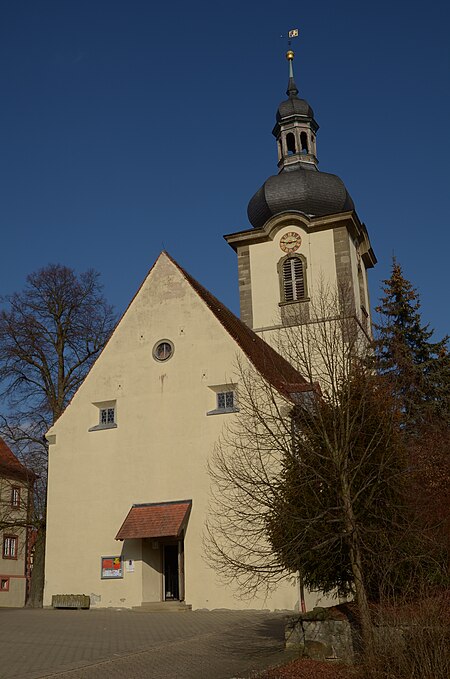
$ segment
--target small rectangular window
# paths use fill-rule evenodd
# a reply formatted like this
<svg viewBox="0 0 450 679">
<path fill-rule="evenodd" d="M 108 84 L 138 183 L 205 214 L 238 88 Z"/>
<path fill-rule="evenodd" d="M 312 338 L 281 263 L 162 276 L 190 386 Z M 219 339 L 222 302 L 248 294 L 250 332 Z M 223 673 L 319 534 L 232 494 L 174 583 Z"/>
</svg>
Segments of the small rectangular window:
<svg viewBox="0 0 450 679">
<path fill-rule="evenodd" d="M 98 422 L 102 425 L 114 424 L 115 422 L 115 409 L 114 407 L 110 407 L 108 408 L 104 408 L 100 409 L 100 422 Z"/>
<path fill-rule="evenodd" d="M 16 508 L 20 508 L 20 487 L 14 485 L 11 489 L 11 507 Z"/>
<path fill-rule="evenodd" d="M 0 592 L 5 591 L 9 591 L 9 587 L 10 579 L 7 577 L 0 576 Z"/>
<path fill-rule="evenodd" d="M 212 385 L 209 387 L 214 394 L 214 401 L 210 401 L 212 406 L 214 403 L 214 408 L 206 413 L 208 415 L 215 415 L 238 412 L 237 401 L 237 385 L 232 383 L 222 383 L 224 384 Z"/>
<path fill-rule="evenodd" d="M 17 559 L 18 543 L 18 536 L 11 536 L 5 535 L 3 542 L 3 559 Z"/>
<path fill-rule="evenodd" d="M 117 409 L 115 400 L 111 400 L 109 401 L 95 402 L 91 405 L 95 406 L 98 419 L 97 423 L 88 430 L 91 431 L 101 431 L 101 430 L 117 428 Z"/>
<path fill-rule="evenodd" d="M 221 392 L 217 393 L 217 410 L 234 409 L 234 391 L 228 391 L 226 392 Z"/>
</svg>

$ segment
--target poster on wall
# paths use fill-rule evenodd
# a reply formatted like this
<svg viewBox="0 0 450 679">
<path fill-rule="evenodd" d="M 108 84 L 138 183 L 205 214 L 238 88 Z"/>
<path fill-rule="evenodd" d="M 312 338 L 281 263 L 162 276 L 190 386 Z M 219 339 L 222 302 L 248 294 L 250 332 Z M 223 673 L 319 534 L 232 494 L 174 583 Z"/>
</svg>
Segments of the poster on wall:
<svg viewBox="0 0 450 679">
<path fill-rule="evenodd" d="M 121 556 L 107 556 L 105 557 L 101 557 L 101 579 L 114 579 L 123 578 L 123 564 Z"/>
</svg>

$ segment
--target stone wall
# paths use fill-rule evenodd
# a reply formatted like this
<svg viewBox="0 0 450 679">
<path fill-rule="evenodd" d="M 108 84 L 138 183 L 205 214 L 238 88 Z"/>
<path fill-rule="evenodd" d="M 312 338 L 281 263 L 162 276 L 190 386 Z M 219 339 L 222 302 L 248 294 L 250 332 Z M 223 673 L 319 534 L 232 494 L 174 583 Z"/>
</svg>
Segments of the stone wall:
<svg viewBox="0 0 450 679">
<path fill-rule="evenodd" d="M 325 661 L 336 661 L 351 664 L 356 661 L 361 650 L 361 641 L 360 628 L 355 613 L 357 608 L 352 603 L 326 608 L 316 607 L 310 612 L 297 615 L 289 621 L 285 629 L 285 649 L 296 650 L 303 657 Z M 383 653 L 386 648 L 394 648 L 399 652 L 403 652 L 413 636 L 417 627 L 412 622 L 401 624 L 382 624 L 375 622 L 373 628 L 375 647 L 378 653 Z"/>
<path fill-rule="evenodd" d="M 318 660 L 337 661 L 348 663 L 353 663 L 358 649 L 358 628 L 350 609 L 346 609 L 345 605 L 328 608 L 315 608 L 310 612 L 301 614 L 292 619 L 287 625 L 285 631 L 285 644 L 287 649 L 297 649 L 302 656 Z"/>
</svg>

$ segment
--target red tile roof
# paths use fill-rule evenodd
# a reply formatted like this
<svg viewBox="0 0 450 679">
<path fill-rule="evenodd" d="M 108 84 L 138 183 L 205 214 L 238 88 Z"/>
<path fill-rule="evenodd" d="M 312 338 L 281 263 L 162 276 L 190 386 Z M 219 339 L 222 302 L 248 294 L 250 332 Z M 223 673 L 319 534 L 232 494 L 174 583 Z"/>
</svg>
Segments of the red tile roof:
<svg viewBox="0 0 450 679">
<path fill-rule="evenodd" d="M 19 478 L 25 480 L 33 480 L 37 477 L 32 471 L 27 469 L 17 458 L 12 452 L 3 439 L 0 436 L 0 476 Z"/>
<path fill-rule="evenodd" d="M 149 538 L 178 537 L 188 520 L 192 504 L 191 499 L 177 502 L 155 503 L 133 505 L 123 523 L 115 539 L 120 540 L 138 538 Z"/>
<path fill-rule="evenodd" d="M 179 270 L 223 326 L 244 352 L 261 375 L 281 393 L 288 397 L 294 392 L 317 390 L 317 385 L 311 385 L 296 369 L 235 315 L 211 293 L 189 274 L 166 252 L 165 254 Z"/>
</svg>

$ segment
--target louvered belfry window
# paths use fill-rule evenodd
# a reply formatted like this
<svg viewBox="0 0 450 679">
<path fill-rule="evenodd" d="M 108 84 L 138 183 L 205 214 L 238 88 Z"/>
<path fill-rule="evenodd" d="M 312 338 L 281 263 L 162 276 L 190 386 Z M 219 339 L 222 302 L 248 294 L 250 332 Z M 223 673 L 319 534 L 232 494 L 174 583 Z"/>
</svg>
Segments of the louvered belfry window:
<svg viewBox="0 0 450 679">
<path fill-rule="evenodd" d="M 284 301 L 288 302 L 300 300 L 305 298 L 305 287 L 304 268 L 303 261 L 298 257 L 289 257 L 284 261 L 283 266 Z"/>
</svg>

